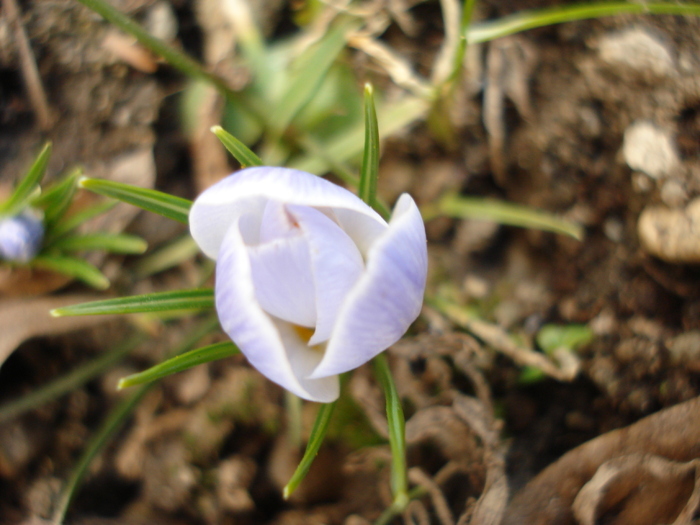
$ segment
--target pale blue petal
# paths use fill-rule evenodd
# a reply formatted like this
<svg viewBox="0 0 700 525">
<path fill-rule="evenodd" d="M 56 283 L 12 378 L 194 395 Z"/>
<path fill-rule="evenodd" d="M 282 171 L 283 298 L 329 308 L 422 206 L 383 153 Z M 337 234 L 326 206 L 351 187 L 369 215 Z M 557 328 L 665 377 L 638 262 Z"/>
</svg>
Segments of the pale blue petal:
<svg viewBox="0 0 700 525">
<path fill-rule="evenodd" d="M 201 194 L 193 204 L 189 218 L 191 232 L 198 245 L 210 257 L 216 259 L 223 239 L 231 224 L 243 215 L 253 214 L 258 225 L 267 201 L 271 200 L 296 205 L 332 208 L 341 226 L 355 242 L 365 257 L 369 248 L 387 227 L 385 221 L 373 210 L 350 192 L 326 180 L 302 171 L 273 167 L 255 167 L 242 170 L 220 181 Z M 246 239 L 249 244 L 257 241 Z"/>
<path fill-rule="evenodd" d="M 44 233 L 44 228 L 41 218 L 30 212 L 25 212 L 16 216 L 0 219 L 0 259 L 13 262 L 24 263 L 28 262 L 36 256 L 40 249 Z"/>
<path fill-rule="evenodd" d="M 370 360 L 398 340 L 420 313 L 427 275 L 427 249 L 424 225 L 419 210 L 410 196 L 404 193 L 397 203 L 388 229 L 370 249 L 365 272 L 347 298 L 340 311 L 323 359 L 310 377 L 319 378 L 338 374 L 355 368 Z"/>
<path fill-rule="evenodd" d="M 294 340 L 291 333 L 285 333 L 284 341 L 274 321 L 260 306 L 255 295 L 248 251 L 236 221 L 231 227 L 224 238 L 219 255 L 215 289 L 217 313 L 222 327 L 254 367 L 269 379 L 302 398 L 320 402 L 331 402 L 338 397 L 338 377 L 328 377 L 320 379 L 307 379 L 307 372 L 314 362 L 308 352 L 315 352 L 303 344 L 300 339 Z M 283 325 L 283 321 L 277 321 L 277 325 Z"/>
<path fill-rule="evenodd" d="M 340 308 L 343 302 L 360 277 L 364 269 L 363 259 L 357 247 L 350 237 L 332 220 L 316 209 L 304 206 L 287 205 L 287 208 L 297 221 L 310 249 L 310 263 L 308 267 L 313 273 L 313 288 L 315 295 L 317 317 L 315 324 L 316 329 L 308 344 L 312 346 L 327 341 L 330 336 Z"/>
</svg>

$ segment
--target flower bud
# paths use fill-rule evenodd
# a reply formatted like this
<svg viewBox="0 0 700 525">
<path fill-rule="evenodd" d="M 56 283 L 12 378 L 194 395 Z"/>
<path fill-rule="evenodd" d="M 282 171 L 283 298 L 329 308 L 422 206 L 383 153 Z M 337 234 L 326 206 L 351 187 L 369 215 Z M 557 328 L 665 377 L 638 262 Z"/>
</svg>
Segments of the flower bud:
<svg viewBox="0 0 700 525">
<path fill-rule="evenodd" d="M 22 263 L 28 262 L 36 256 L 40 249 L 44 234 L 44 227 L 40 216 L 35 212 L 26 210 L 18 215 L 0 219 L 0 258 L 9 262 Z"/>
</svg>

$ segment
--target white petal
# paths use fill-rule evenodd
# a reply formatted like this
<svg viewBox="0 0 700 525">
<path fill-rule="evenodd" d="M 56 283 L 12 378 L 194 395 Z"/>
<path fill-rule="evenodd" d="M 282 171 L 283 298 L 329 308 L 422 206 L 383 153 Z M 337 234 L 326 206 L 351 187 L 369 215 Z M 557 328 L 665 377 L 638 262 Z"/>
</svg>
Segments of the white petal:
<svg viewBox="0 0 700 525">
<path fill-rule="evenodd" d="M 315 293 L 317 318 L 315 324 L 316 330 L 309 342 L 312 346 L 326 341 L 330 336 L 342 303 L 361 275 L 364 269 L 364 263 L 358 248 L 349 236 L 334 222 L 321 212 L 311 207 L 288 205 L 287 208 L 297 221 L 310 248 L 310 263 L 308 267 L 313 273 L 313 289 Z"/>
<path fill-rule="evenodd" d="M 320 379 L 307 379 L 308 368 L 313 364 L 313 355 L 308 355 L 314 350 L 298 348 L 304 344 L 297 338 L 296 344 L 291 334 L 286 333 L 284 339 L 270 316 L 263 311 L 256 299 L 248 253 L 236 220 L 228 231 L 222 244 L 217 269 L 215 293 L 217 313 L 223 329 L 237 345 L 252 365 L 266 377 L 302 398 L 320 402 L 330 402 L 338 398 L 339 386 L 337 377 L 328 377 Z"/>
<path fill-rule="evenodd" d="M 370 249 L 365 272 L 347 298 L 341 309 L 322 361 L 310 377 L 319 378 L 338 374 L 356 368 L 380 353 L 400 338 L 420 313 L 427 275 L 427 248 L 424 224 L 417 207 L 409 195 L 403 194 L 397 203 L 388 229 Z"/>
<path fill-rule="evenodd" d="M 253 282 L 257 299 L 264 310 L 268 313 L 285 321 L 307 327 L 315 327 L 317 318 L 316 302 L 309 250 L 309 244 L 305 236 L 300 235 L 291 238 L 279 239 L 256 246 L 248 248 Z M 223 267 L 220 261 L 216 268 Z"/>
<path fill-rule="evenodd" d="M 386 222 L 373 210 L 350 192 L 326 180 L 302 171 L 275 167 L 255 167 L 242 170 L 220 181 L 203 192 L 196 200 L 190 212 L 189 220 L 191 233 L 199 246 L 209 257 L 216 259 L 221 244 L 230 226 L 242 215 L 251 214 L 259 220 L 268 200 L 298 205 L 333 208 L 343 228 L 356 243 L 364 255 L 377 238 L 386 228 Z"/>
<path fill-rule="evenodd" d="M 259 238 L 258 242 L 263 243 L 278 239 L 292 237 L 301 235 L 301 230 L 283 203 L 273 200 L 269 200 L 266 205 L 262 215 L 259 231 Z"/>
</svg>

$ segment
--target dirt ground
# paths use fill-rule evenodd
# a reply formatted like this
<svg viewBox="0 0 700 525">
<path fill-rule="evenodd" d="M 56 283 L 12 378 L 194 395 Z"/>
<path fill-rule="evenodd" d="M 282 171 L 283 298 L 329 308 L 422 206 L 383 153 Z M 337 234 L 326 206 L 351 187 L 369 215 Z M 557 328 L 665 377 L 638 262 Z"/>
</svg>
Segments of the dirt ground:
<svg viewBox="0 0 700 525">
<path fill-rule="evenodd" d="M 500 199 L 545 210 L 581 224 L 586 232 L 580 241 L 558 234 L 441 217 L 427 222 L 430 259 L 428 295 L 479 308 L 481 324 L 462 322 L 430 301 L 407 337 L 388 351 L 406 411 L 410 483 L 424 491 L 395 522 L 426 524 L 693 523 L 700 504 L 700 415 L 695 398 L 700 394 L 700 272 L 700 20 L 691 17 L 624 15 L 536 29 L 473 47 L 468 55 L 469 70 L 448 113 L 455 132 L 447 140 L 421 121 L 384 141 L 379 192 L 389 201 L 408 190 L 424 206 L 448 191 Z M 280 495 L 303 450 L 286 423 L 284 393 L 235 356 L 166 379 L 147 392 L 92 465 L 69 510 L 67 524 L 364 524 L 374 522 L 391 503 L 383 398 L 368 366 L 357 370 L 348 381 L 327 439 L 307 480 L 289 502 Z M 48 177 L 79 163 L 88 175 L 148 186 L 193 199 L 208 177 L 202 165 L 203 145 L 182 132 L 178 94 L 185 82 L 177 72 L 146 55 L 140 69 L 103 42 L 111 27 L 75 0 L 20 1 L 21 16 L 47 97 L 49 113 L 43 125 L 22 81 L 23 62 L 11 23 L 0 19 L 0 188 L 8 189 L 45 139 L 54 143 Z M 51 330 L 38 312 L 91 292 L 74 282 L 51 294 L 0 296 L 0 312 L 24 311 L 23 341 L 0 368 L 0 403 L 10 403 L 98 356 L 137 330 L 150 338 L 100 376 L 35 409 L 0 421 L 0 523 L 42 523 L 53 515 L 65 481 L 106 415 L 131 393 L 114 390 L 117 379 L 159 361 L 203 319 L 112 319 Z M 201 60 L 206 22 L 201 0 L 118 0 L 113 3 Z M 593 340 L 575 353 L 572 376 L 524 381 L 519 353 L 545 324 L 588 326 Z M 444 34 L 438 2 L 423 2 L 406 11 L 414 32 L 393 21 L 380 38 L 422 73 L 429 71 Z M 111 293 L 122 295 L 197 286 L 210 267 L 199 256 L 146 279 L 137 278 L 137 258 L 96 260 L 114 283 Z M 174 222 L 124 207 L 107 219 L 107 228 L 138 233 L 154 248 L 183 233 Z M 269 0 L 259 12 L 271 40 L 293 33 L 292 6 Z M 478 2 L 477 19 L 490 19 L 551 3 L 536 0 Z M 360 51 L 348 50 L 347 58 L 359 76 L 386 88 L 392 81 Z M 302 438 L 308 435 L 316 407 L 304 405 Z"/>
</svg>

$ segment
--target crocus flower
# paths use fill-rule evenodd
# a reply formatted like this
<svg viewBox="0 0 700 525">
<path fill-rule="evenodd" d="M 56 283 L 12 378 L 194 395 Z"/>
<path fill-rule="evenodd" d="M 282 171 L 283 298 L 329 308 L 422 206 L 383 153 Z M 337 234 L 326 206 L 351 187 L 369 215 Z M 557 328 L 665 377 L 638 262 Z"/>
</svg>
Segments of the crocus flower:
<svg viewBox="0 0 700 525">
<path fill-rule="evenodd" d="M 44 233 L 44 227 L 40 216 L 36 213 L 26 209 L 25 211 L 16 216 L 0 218 L 0 259 L 11 262 L 20 263 L 25 263 L 34 258 L 40 249 Z"/>
<path fill-rule="evenodd" d="M 339 374 L 358 367 L 380 353 L 400 338 L 420 313 L 427 274 L 427 251 L 424 225 L 414 200 L 406 193 L 399 198 L 389 223 L 352 193 L 326 180 L 302 171 L 272 167 L 256 167 L 242 170 L 213 185 L 198 197 L 190 212 L 190 229 L 195 240 L 205 254 L 216 260 L 216 307 L 222 327 L 254 367 L 270 379 L 302 398 L 320 402 L 331 402 L 339 396 Z"/>
</svg>

